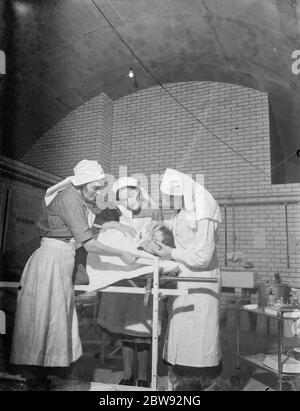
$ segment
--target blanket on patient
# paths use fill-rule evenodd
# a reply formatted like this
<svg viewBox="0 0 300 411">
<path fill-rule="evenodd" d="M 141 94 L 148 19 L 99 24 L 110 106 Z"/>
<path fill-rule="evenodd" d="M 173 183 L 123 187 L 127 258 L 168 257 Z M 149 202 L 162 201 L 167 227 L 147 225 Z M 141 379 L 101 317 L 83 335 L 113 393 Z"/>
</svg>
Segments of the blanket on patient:
<svg viewBox="0 0 300 411">
<path fill-rule="evenodd" d="M 154 256 L 142 250 L 137 250 L 141 240 L 145 234 L 145 228 L 151 220 L 150 218 L 133 219 L 132 223 L 137 232 L 136 237 L 126 236 L 118 230 L 113 229 L 101 230 L 96 239 L 106 245 L 136 254 L 140 257 L 134 265 L 126 266 L 119 257 L 111 256 L 101 256 L 95 253 L 88 253 L 86 270 L 89 277 L 89 285 L 77 286 L 74 289 L 89 292 L 105 288 L 123 279 L 130 279 L 152 273 L 153 267 Z M 160 261 L 160 267 L 165 271 L 171 271 L 177 268 L 177 263 L 168 261 Z"/>
</svg>

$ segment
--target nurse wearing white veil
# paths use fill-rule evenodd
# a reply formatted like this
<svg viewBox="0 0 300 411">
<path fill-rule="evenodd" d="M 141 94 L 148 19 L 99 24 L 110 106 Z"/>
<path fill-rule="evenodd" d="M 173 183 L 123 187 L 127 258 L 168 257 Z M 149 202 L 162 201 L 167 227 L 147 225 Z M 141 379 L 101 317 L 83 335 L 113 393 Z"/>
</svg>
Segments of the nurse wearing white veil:
<svg viewBox="0 0 300 411">
<path fill-rule="evenodd" d="M 174 236 L 176 249 L 172 249 L 162 244 L 156 253 L 165 259 L 173 259 L 180 263 L 181 271 L 180 276 L 195 277 L 211 277 L 221 279 L 216 251 L 217 229 L 221 221 L 220 209 L 212 196 L 202 185 L 197 183 L 187 175 L 172 169 L 167 169 L 162 179 L 161 190 L 164 196 L 183 197 L 183 206 L 171 221 L 171 228 Z M 197 367 L 202 378 L 207 374 L 212 376 L 214 371 L 221 372 L 221 352 L 219 338 L 219 310 L 220 280 L 216 283 L 178 282 L 178 289 L 192 289 L 192 293 L 186 296 L 180 296 L 173 299 L 170 311 L 169 321 L 164 348 L 164 359 L 170 364 L 177 367 Z"/>
<path fill-rule="evenodd" d="M 78 324 L 74 301 L 74 294 L 72 278 L 75 256 L 75 248 L 82 244 L 90 252 L 94 252 L 98 254 L 119 256 L 127 265 L 135 261 L 135 256 L 103 244 L 94 240 L 91 228 L 92 218 L 87 205 L 95 204 L 96 196 L 105 185 L 105 175 L 98 161 L 83 160 L 74 167 L 74 175 L 69 177 L 47 190 L 40 219 L 37 226 L 41 239 L 41 246 L 32 254 L 25 267 L 20 281 L 21 289 L 18 295 L 11 352 L 11 363 L 22 366 L 22 372 L 33 379 L 39 376 L 45 377 L 57 367 L 61 369 L 69 366 L 81 356 L 82 350 L 79 335 Z"/>
</svg>

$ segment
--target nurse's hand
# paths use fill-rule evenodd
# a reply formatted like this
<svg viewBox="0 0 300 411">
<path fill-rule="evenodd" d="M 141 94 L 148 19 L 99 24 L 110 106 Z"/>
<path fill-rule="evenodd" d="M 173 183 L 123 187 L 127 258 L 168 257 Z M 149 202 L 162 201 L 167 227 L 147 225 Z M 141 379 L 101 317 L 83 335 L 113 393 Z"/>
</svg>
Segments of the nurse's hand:
<svg viewBox="0 0 300 411">
<path fill-rule="evenodd" d="M 139 256 L 138 256 L 126 251 L 123 251 L 120 256 L 121 260 L 127 265 L 131 265 L 136 263 Z"/>
<path fill-rule="evenodd" d="M 172 248 L 165 245 L 159 241 L 155 241 L 156 246 L 155 247 L 154 249 L 155 255 L 159 256 L 161 259 L 165 260 L 169 260 L 172 258 L 171 251 L 172 253 Z"/>
<path fill-rule="evenodd" d="M 146 233 L 149 234 L 154 230 L 159 227 L 163 226 L 162 222 L 156 221 L 152 221 L 146 225 L 145 230 Z"/>
</svg>

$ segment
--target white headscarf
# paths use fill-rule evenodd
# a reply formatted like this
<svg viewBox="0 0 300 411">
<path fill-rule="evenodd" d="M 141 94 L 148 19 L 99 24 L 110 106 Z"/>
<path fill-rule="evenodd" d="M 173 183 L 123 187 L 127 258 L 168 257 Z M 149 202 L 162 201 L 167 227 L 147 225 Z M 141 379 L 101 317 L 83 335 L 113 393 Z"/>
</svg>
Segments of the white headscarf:
<svg viewBox="0 0 300 411">
<path fill-rule="evenodd" d="M 57 184 L 47 189 L 45 199 L 46 206 L 48 206 L 56 196 L 58 192 L 59 192 L 73 184 L 74 186 L 78 186 L 92 182 L 106 177 L 101 166 L 97 161 L 89 160 L 82 160 L 75 166 L 74 171 L 74 176 L 70 176 L 65 179 Z"/>
<path fill-rule="evenodd" d="M 121 177 L 120 179 L 116 180 L 112 187 L 112 190 L 116 197 L 116 195 L 119 189 L 127 187 L 135 187 L 139 189 L 145 202 L 146 202 L 150 203 L 152 207 L 155 207 L 155 204 L 146 191 L 142 186 L 141 188 L 139 181 L 134 178 L 130 177 Z"/>
<path fill-rule="evenodd" d="M 197 228 L 197 221 L 204 219 L 210 219 L 219 223 L 221 223 L 221 214 L 220 209 L 216 201 L 210 193 L 200 184 L 187 175 L 176 170 L 168 168 L 166 170 L 162 180 L 160 188 L 162 192 L 168 195 L 179 195 L 184 197 L 184 208 L 187 213 L 189 225 L 193 228 Z"/>
</svg>

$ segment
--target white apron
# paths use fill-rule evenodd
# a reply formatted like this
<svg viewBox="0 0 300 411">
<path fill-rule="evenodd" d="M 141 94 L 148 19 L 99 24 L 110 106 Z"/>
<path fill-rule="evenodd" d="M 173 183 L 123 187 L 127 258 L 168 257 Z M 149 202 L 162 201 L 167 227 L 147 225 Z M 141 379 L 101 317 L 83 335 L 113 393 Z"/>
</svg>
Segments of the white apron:
<svg viewBox="0 0 300 411">
<path fill-rule="evenodd" d="M 55 239 L 43 238 L 39 249 L 34 252 L 25 266 L 20 283 L 22 289 L 18 295 L 11 355 L 11 363 L 25 365 L 34 365 L 48 367 L 67 367 L 82 355 L 82 350 L 79 335 L 77 315 L 74 300 L 74 288 L 72 282 L 75 254 L 75 247 L 71 244 Z"/>
<path fill-rule="evenodd" d="M 217 283 L 208 283 L 178 282 L 177 289 L 194 289 L 195 293 L 185 296 L 181 296 L 173 298 L 169 298 L 169 322 L 165 341 L 163 358 L 172 365 L 178 365 L 196 367 L 208 367 L 217 366 L 221 359 L 221 353 L 219 337 L 219 309 L 220 281 Z M 194 243 L 194 232 L 189 228 L 183 210 L 173 219 L 172 228 L 176 247 L 185 248 Z M 212 277 L 220 279 L 220 274 L 216 253 L 215 252 L 207 269 L 191 269 L 182 264 L 180 266 L 181 272 L 178 276 L 197 277 Z"/>
<path fill-rule="evenodd" d="M 124 339 L 128 336 L 138 338 L 147 338 L 151 342 L 152 328 L 152 298 L 149 307 L 144 307 L 144 295 L 135 294 L 109 293 L 102 293 L 101 300 L 97 323 L 102 327 L 111 333 L 115 334 L 118 339 L 118 333 L 120 338 Z M 130 239 L 137 247 L 137 239 L 141 236 L 145 235 L 146 226 L 151 222 L 151 217 L 132 218 L 132 213 L 127 210 L 122 208 L 122 215 L 120 218 L 120 223 L 134 227 L 138 234 L 136 239 Z M 141 287 L 145 286 L 145 281 L 137 280 L 131 280 L 113 284 L 119 286 L 132 286 Z M 159 323 L 159 334 L 160 332 L 160 321 Z"/>
</svg>

